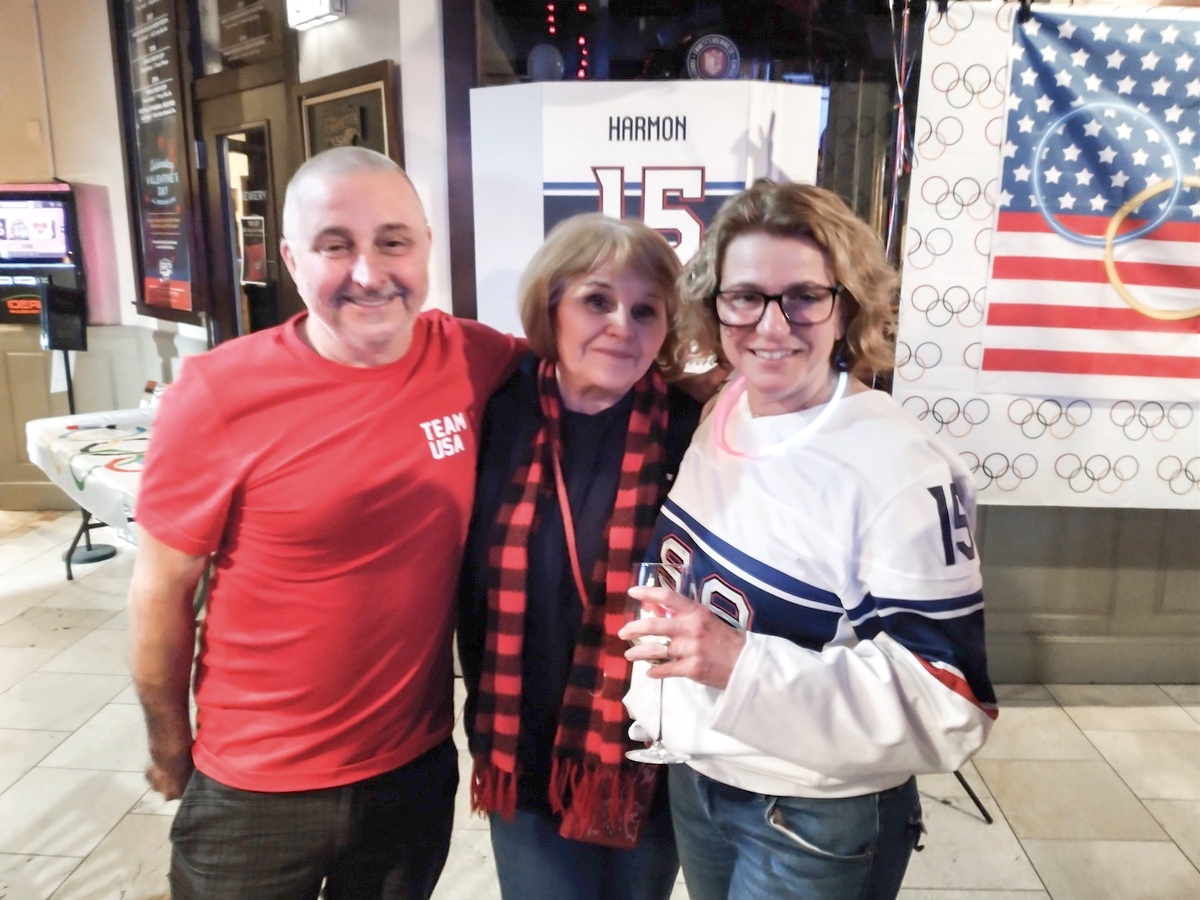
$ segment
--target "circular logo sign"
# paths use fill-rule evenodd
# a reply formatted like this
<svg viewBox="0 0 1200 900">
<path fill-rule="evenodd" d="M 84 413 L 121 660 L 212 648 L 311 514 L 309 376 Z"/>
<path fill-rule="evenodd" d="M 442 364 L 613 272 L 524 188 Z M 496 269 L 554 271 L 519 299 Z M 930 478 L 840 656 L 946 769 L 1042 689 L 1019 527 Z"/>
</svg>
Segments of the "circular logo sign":
<svg viewBox="0 0 1200 900">
<path fill-rule="evenodd" d="M 734 42 L 725 36 L 713 34 L 702 37 L 691 44 L 687 54 L 686 67 L 689 77 L 696 79 L 736 79 L 740 73 L 740 54 Z"/>
</svg>

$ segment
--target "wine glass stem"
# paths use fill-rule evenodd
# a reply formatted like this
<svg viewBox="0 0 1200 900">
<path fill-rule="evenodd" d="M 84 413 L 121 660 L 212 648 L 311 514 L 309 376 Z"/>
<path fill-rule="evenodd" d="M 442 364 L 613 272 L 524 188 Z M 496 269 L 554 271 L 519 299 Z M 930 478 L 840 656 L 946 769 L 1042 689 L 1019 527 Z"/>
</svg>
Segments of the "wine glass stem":
<svg viewBox="0 0 1200 900">
<path fill-rule="evenodd" d="M 658 724 L 657 733 L 655 741 L 656 744 L 661 744 L 663 731 L 664 680 L 659 678 L 659 699 Z"/>
</svg>

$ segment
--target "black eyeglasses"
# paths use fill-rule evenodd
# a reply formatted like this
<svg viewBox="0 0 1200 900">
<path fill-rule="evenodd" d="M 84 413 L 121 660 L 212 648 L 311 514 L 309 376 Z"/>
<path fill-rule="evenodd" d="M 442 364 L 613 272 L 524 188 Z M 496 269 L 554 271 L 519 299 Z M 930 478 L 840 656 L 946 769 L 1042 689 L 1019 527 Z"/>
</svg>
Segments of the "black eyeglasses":
<svg viewBox="0 0 1200 900">
<path fill-rule="evenodd" d="M 786 321 L 792 325 L 803 326 L 822 324 L 833 316 L 836 298 L 845 290 L 842 285 L 804 285 L 787 289 L 782 294 L 772 295 L 753 290 L 739 289 L 718 291 L 714 298 L 715 313 L 719 322 L 726 327 L 754 327 L 760 322 L 770 302 L 777 302 Z"/>
</svg>

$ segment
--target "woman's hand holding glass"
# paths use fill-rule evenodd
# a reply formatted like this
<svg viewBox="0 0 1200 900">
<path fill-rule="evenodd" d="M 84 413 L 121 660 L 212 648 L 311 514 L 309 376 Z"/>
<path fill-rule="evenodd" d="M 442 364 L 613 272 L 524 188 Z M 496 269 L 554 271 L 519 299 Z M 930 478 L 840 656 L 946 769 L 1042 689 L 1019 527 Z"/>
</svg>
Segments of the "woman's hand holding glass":
<svg viewBox="0 0 1200 900">
<path fill-rule="evenodd" d="M 680 593 L 692 591 L 691 573 L 687 566 L 645 562 L 634 564 L 632 584 L 636 586 L 665 586 Z M 656 764 L 669 764 L 686 762 L 689 758 L 686 754 L 673 751 L 667 748 L 663 741 L 664 701 L 664 683 L 660 679 L 658 689 L 657 727 L 650 746 L 627 751 L 625 757 L 638 762 Z M 665 608 L 644 604 L 631 596 L 627 601 L 626 620 L 651 620 L 668 617 L 670 613 Z M 666 651 L 670 640 L 660 633 L 662 629 L 657 629 L 647 634 L 634 636 L 628 639 L 634 645 L 655 645 Z M 657 664 L 656 660 L 650 660 L 652 665 Z"/>
<path fill-rule="evenodd" d="M 627 622 L 617 636 L 631 643 L 650 636 L 659 636 L 669 639 L 665 644 L 660 641 L 636 643 L 624 653 L 627 660 L 652 662 L 648 675 L 652 678 L 685 677 L 704 685 L 720 689 L 725 689 L 746 640 L 745 632 L 722 621 L 705 606 L 667 587 L 636 586 L 629 589 L 630 596 L 647 607 L 658 607 L 662 610 L 656 615 Z"/>
</svg>

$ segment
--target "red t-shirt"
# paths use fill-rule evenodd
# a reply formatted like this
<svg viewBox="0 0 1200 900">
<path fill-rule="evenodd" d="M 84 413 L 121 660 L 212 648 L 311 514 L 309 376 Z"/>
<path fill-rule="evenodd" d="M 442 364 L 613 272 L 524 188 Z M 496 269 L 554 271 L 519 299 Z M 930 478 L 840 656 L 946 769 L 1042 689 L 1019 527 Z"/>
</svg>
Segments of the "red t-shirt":
<svg viewBox="0 0 1200 900">
<path fill-rule="evenodd" d="M 155 424 L 137 501 L 138 524 L 159 540 L 189 555 L 216 553 L 216 570 L 197 664 L 198 730 L 193 755 L 197 768 L 221 782 L 242 789 L 273 792 L 315 789 L 355 782 L 402 766 L 448 737 L 452 727 L 451 644 L 454 593 L 474 494 L 477 436 L 483 405 L 521 354 L 518 340 L 475 323 L 434 311 L 418 317 L 409 353 L 391 365 L 357 369 L 326 360 L 302 343 L 296 331 L 303 314 L 274 329 L 247 336 L 186 361 L 180 378 L 165 394 Z"/>
</svg>

